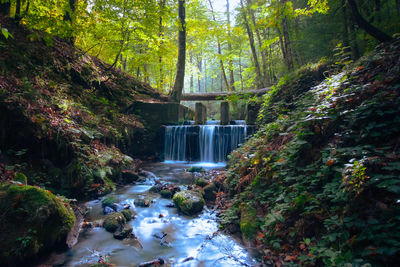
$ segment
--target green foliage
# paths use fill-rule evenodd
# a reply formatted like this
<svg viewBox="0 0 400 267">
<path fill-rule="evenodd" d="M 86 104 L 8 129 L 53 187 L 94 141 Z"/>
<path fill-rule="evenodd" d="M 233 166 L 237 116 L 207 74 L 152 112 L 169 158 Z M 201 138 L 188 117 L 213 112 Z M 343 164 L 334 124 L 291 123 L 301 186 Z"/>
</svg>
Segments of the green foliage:
<svg viewBox="0 0 400 267">
<path fill-rule="evenodd" d="M 374 55 L 356 63 L 358 67 L 351 72 L 333 75 L 318 86 L 305 86 L 311 81 L 304 78 L 314 76 L 307 74 L 281 79 L 281 85 L 274 88 L 273 94 L 267 95 L 264 101 L 258 131 L 252 139 L 230 155 L 226 183 L 235 202 L 222 218 L 224 226 L 232 222 L 239 225 L 244 236 L 251 236 L 257 241 L 262 241 L 264 245 L 262 253 L 279 255 L 288 251 L 297 251 L 296 264 L 303 265 L 348 266 L 383 266 L 397 262 L 400 240 L 398 219 L 400 214 L 397 206 L 400 190 L 398 177 L 400 170 L 398 147 L 394 146 L 398 137 L 396 132 L 400 127 L 399 88 L 398 81 L 387 84 L 377 81 L 375 77 L 390 80 L 395 74 L 386 70 L 397 67 L 398 63 L 383 64 L 376 70 L 377 62 L 396 62 L 399 55 L 396 49 L 385 47 Z M 367 87 L 362 84 L 374 81 L 377 86 Z M 263 234 L 254 236 L 259 230 Z"/>
</svg>

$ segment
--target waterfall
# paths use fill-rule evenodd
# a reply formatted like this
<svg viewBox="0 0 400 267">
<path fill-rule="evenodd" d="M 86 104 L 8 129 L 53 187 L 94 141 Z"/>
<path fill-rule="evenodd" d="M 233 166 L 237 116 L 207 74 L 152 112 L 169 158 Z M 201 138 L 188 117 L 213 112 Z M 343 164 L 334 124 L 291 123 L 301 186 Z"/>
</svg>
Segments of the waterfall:
<svg viewBox="0 0 400 267">
<path fill-rule="evenodd" d="M 165 155 L 164 153 L 165 160 L 169 160 L 186 161 L 186 142 L 187 130 L 189 126 L 167 126 L 165 130 L 165 134 L 164 147 Z"/>
<path fill-rule="evenodd" d="M 165 127 L 164 154 L 165 161 L 189 161 L 212 162 L 225 162 L 229 153 L 237 148 L 242 143 L 244 143 L 249 134 L 253 133 L 254 127 L 241 124 L 237 125 L 228 125 L 224 126 L 220 125 L 195 125 L 169 126 Z"/>
</svg>

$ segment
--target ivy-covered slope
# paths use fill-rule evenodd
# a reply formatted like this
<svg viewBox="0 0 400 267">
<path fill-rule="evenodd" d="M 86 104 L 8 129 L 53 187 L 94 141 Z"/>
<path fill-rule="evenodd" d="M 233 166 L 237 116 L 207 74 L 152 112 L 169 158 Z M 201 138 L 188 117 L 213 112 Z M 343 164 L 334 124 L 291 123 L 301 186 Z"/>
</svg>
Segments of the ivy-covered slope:
<svg viewBox="0 0 400 267">
<path fill-rule="evenodd" d="M 10 20 L 0 17 L 0 23 L 14 36 L 7 39 L 0 35 L 0 173 L 2 181 L 12 178 L 14 171 L 24 172 L 28 177 L 28 183 L 43 186 L 56 192 L 71 196 L 78 196 L 102 193 L 111 189 L 122 168 L 129 168 L 132 164 L 132 159 L 123 153 L 128 153 L 135 157 L 147 145 L 143 143 L 145 133 L 142 121 L 133 115 L 123 113 L 126 108 L 135 101 L 146 101 L 153 102 L 166 101 L 167 98 L 148 86 L 70 45 L 67 41 L 56 38 L 44 41 L 39 31 L 29 31 Z"/>
<path fill-rule="evenodd" d="M 225 185 L 233 203 L 223 214 L 222 221 L 227 225 L 239 226 L 243 237 L 259 249 L 263 257 L 263 262 L 269 266 L 363 266 L 394 266 L 400 262 L 400 60 L 400 37 L 395 42 L 377 47 L 375 51 L 354 64 L 345 71 L 332 75 L 317 86 L 310 87 L 288 80 L 282 82 L 265 97 L 259 116 L 260 129 L 255 136 L 239 149 L 231 154 Z M 301 76 L 294 81 L 302 80 Z"/>
</svg>

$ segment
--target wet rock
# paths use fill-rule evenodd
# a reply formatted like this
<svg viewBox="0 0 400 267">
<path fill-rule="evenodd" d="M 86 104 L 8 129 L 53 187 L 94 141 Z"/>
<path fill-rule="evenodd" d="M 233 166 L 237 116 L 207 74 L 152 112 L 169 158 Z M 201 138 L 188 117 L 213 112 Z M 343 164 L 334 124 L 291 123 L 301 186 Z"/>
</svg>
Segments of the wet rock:
<svg viewBox="0 0 400 267">
<path fill-rule="evenodd" d="M 126 225 L 128 226 L 121 227 L 114 232 L 113 237 L 116 239 L 120 240 L 130 237 L 128 236 L 132 233 L 132 229 L 133 230 L 131 225 Z"/>
<path fill-rule="evenodd" d="M 161 189 L 160 194 L 162 198 L 166 198 L 168 199 L 172 198 L 173 194 L 171 190 L 165 189 L 163 190 L 162 191 Z"/>
<path fill-rule="evenodd" d="M 103 208 L 108 207 L 112 208 L 113 210 L 117 210 L 116 203 L 117 202 L 118 202 L 117 198 L 113 196 L 109 196 L 105 197 L 102 201 L 102 206 Z"/>
<path fill-rule="evenodd" d="M 206 180 L 202 178 L 197 178 L 195 181 L 195 185 L 197 185 L 201 187 L 203 187 L 207 185 L 208 185 L 209 182 Z"/>
<path fill-rule="evenodd" d="M 149 207 L 150 205 L 150 203 L 151 201 L 144 199 L 135 199 L 134 202 L 135 205 L 139 207 Z"/>
<path fill-rule="evenodd" d="M 107 216 L 104 221 L 103 226 L 106 230 L 113 233 L 114 232 L 120 227 L 124 225 L 126 223 L 126 219 L 124 215 L 122 213 L 116 212 Z"/>
<path fill-rule="evenodd" d="M 212 183 L 204 187 L 203 192 L 203 196 L 206 201 L 215 201 L 216 197 L 216 190 L 217 190 L 216 186 Z"/>
<path fill-rule="evenodd" d="M 160 246 L 165 247 L 172 247 L 172 245 L 167 241 L 163 239 L 160 241 Z"/>
<path fill-rule="evenodd" d="M 133 210 L 127 209 L 123 209 L 121 212 L 127 221 L 129 221 L 135 217 L 136 215 L 136 214 Z"/>
<path fill-rule="evenodd" d="M 173 208 L 176 206 L 172 203 L 170 203 L 165 206 L 168 208 Z"/>
<path fill-rule="evenodd" d="M 182 262 L 183 263 L 193 260 L 194 260 L 194 257 L 189 257 L 185 258 Z"/>
<path fill-rule="evenodd" d="M 107 215 L 108 215 L 114 212 L 115 212 L 115 210 L 108 206 L 106 206 L 105 208 L 104 206 L 103 213 Z"/>
<path fill-rule="evenodd" d="M 186 190 L 178 193 L 173 197 L 173 200 L 175 205 L 179 211 L 186 215 L 193 215 L 202 211 L 204 204 L 204 200 L 200 193 L 194 191 L 190 191 Z"/>
<path fill-rule="evenodd" d="M 155 193 L 160 193 L 161 190 L 163 190 L 163 185 L 161 184 L 157 184 L 153 186 L 152 186 L 149 191 Z"/>
<path fill-rule="evenodd" d="M 147 267 L 163 265 L 165 262 L 165 260 L 161 258 L 158 258 L 158 259 L 146 262 L 144 262 L 138 265 L 137 267 Z"/>
<path fill-rule="evenodd" d="M 163 232 L 159 233 L 154 233 L 153 236 L 154 237 L 158 239 L 163 239 L 166 235 L 167 237 L 167 233 Z"/>
<path fill-rule="evenodd" d="M 124 170 L 120 173 L 122 174 L 122 178 L 125 183 L 129 183 L 136 182 L 139 178 L 139 174 L 131 170 Z"/>
</svg>

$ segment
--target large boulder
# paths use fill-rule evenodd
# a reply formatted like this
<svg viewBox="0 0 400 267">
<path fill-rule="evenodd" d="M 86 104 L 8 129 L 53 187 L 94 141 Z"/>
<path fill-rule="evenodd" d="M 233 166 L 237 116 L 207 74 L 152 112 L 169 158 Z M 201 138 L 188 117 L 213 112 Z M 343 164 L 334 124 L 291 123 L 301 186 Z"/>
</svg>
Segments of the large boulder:
<svg viewBox="0 0 400 267">
<path fill-rule="evenodd" d="M 193 191 L 185 190 L 187 191 L 182 191 L 178 193 L 177 192 L 173 198 L 173 200 L 175 205 L 179 211 L 186 215 L 193 215 L 202 211 L 204 204 L 204 200 L 200 193 Z"/>
<path fill-rule="evenodd" d="M 122 170 L 121 174 L 123 179 L 124 183 L 129 183 L 136 182 L 139 178 L 139 174 L 131 170 Z"/>
<path fill-rule="evenodd" d="M 1 212 L 0 235 L 0 261 L 2 266 L 22 266 L 28 260 L 41 253 L 45 253 L 59 245 L 66 246 L 66 237 L 73 226 L 75 221 L 75 217 L 71 207 L 49 191 L 32 186 L 3 184 L 0 187 L 0 208 Z"/>
<path fill-rule="evenodd" d="M 114 232 L 113 236 L 116 240 L 117 239 L 121 240 L 129 237 L 133 230 L 131 225 L 127 225 L 123 227 L 121 227 Z"/>
<path fill-rule="evenodd" d="M 123 214 L 119 212 L 115 212 L 107 216 L 106 217 L 104 221 L 103 226 L 108 232 L 114 233 L 119 228 L 124 226 L 127 220 Z"/>
</svg>

